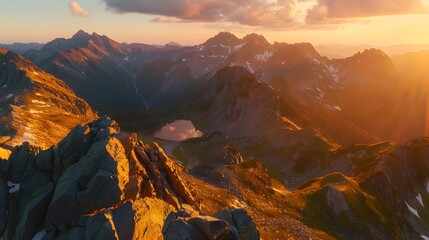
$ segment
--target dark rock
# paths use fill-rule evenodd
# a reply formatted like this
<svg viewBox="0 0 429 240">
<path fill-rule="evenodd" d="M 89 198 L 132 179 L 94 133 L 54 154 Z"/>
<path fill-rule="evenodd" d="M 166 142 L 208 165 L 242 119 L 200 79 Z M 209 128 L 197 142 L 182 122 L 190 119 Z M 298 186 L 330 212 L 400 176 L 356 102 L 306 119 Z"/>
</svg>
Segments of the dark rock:
<svg viewBox="0 0 429 240">
<path fill-rule="evenodd" d="M 41 151 L 37 156 L 36 161 L 36 167 L 42 170 L 51 170 L 54 168 L 53 163 L 55 156 L 52 148 L 49 148 L 49 149 Z"/>
<path fill-rule="evenodd" d="M 26 142 L 21 146 L 15 147 L 9 159 L 10 164 L 9 181 L 13 182 L 14 183 L 20 183 L 21 179 L 24 174 L 25 170 L 31 168 L 34 163 L 34 161 L 39 150 L 38 148 L 35 148 L 31 146 Z"/>
<path fill-rule="evenodd" d="M 96 120 L 89 124 L 92 128 L 93 127 L 101 129 L 105 129 L 109 127 L 111 127 L 117 131 L 115 132 L 119 132 L 120 130 L 119 126 L 115 121 L 108 117 L 102 117 L 97 120 Z"/>
<path fill-rule="evenodd" d="M 243 162 L 245 162 L 244 161 L 239 151 L 236 147 L 230 146 L 229 145 L 221 148 L 217 150 L 209 156 L 207 161 L 205 163 L 213 167 L 218 167 L 224 165 L 230 165 L 239 164 Z"/>
<path fill-rule="evenodd" d="M 118 132 L 119 128 L 115 122 L 108 118 L 103 118 L 84 126 L 78 126 L 56 146 L 42 151 L 27 144 L 15 148 L 9 161 L 1 161 L 0 194 L 0 233 L 3 239 L 31 239 L 36 235 L 44 235 L 44 240 L 59 239 L 185 239 L 237 239 L 238 232 L 235 226 L 224 220 L 201 214 L 185 203 L 194 204 L 194 198 L 182 176 L 184 172 L 156 143 L 146 144 L 138 140 L 136 135 Z M 182 209 L 167 218 L 169 214 L 178 209 Z"/>
<path fill-rule="evenodd" d="M 0 224 L 0 236 L 3 235 L 4 231 L 6 230 L 7 220 L 7 216 L 9 197 L 9 190 L 5 182 L 1 177 L 0 179 Z"/>
<path fill-rule="evenodd" d="M 36 234 L 43 224 L 45 219 L 48 206 L 52 196 L 53 190 L 53 184 L 49 184 L 40 188 L 34 192 L 33 197 L 29 203 L 24 207 L 22 215 L 18 224 L 15 231 L 15 239 L 30 239 Z"/>
<path fill-rule="evenodd" d="M 96 210 L 114 206 L 124 200 L 124 196 L 125 186 L 128 181 L 129 166 L 122 146 L 116 138 L 112 138 L 109 140 L 93 143 L 86 155 L 82 157 L 78 163 L 67 168 L 59 180 L 56 187 L 53 199 L 49 207 L 48 218 L 51 222 L 57 225 L 63 225 L 80 215 L 88 214 Z M 65 203 L 68 207 L 64 208 Z"/>
<path fill-rule="evenodd" d="M 197 239 L 204 240 L 208 239 L 204 233 L 199 229 L 191 224 L 185 221 L 178 219 L 174 219 L 172 220 L 171 220 L 167 228 L 163 233 L 164 237 L 164 240 L 176 240 Z"/>
<path fill-rule="evenodd" d="M 236 228 L 238 232 L 239 239 L 244 239 L 255 240 L 260 239 L 260 235 L 256 225 L 254 222 L 244 209 L 225 209 L 217 213 L 213 216 L 226 221 L 232 226 Z"/>
<path fill-rule="evenodd" d="M 67 168 L 77 162 L 83 154 L 87 152 L 90 146 L 92 141 L 89 127 L 85 126 L 79 125 L 68 134 L 58 145 L 58 152 L 61 158 L 63 168 Z"/>
<path fill-rule="evenodd" d="M 214 216 L 210 216 L 204 215 L 196 211 L 187 205 L 183 205 L 183 208 L 175 212 L 170 213 L 170 214 L 166 220 L 163 229 L 164 239 L 260 239 L 260 236 L 255 224 L 245 211 L 240 209 L 224 210 Z"/>
</svg>

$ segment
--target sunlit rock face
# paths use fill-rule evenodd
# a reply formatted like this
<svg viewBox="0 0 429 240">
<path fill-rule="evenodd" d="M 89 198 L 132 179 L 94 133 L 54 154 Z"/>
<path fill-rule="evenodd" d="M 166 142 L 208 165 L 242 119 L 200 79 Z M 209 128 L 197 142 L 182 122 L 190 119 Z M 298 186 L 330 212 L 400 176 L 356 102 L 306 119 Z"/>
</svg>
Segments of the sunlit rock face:
<svg viewBox="0 0 429 240">
<path fill-rule="evenodd" d="M 56 143 L 66 136 L 68 132 L 78 124 L 86 123 L 94 119 L 96 115 L 85 101 L 76 96 L 72 90 L 59 79 L 43 71 L 26 59 L 5 49 L 0 52 L 0 116 L 2 120 L 0 123 L 0 146 L 9 149 L 26 141 L 36 146 L 47 148 Z"/>
<path fill-rule="evenodd" d="M 187 140 L 191 138 L 195 138 L 199 137 L 203 135 L 203 133 L 196 129 L 192 122 L 188 120 L 178 120 L 171 123 L 167 124 L 158 131 L 156 132 L 154 136 L 161 139 L 175 141 L 183 141 Z"/>
<path fill-rule="evenodd" d="M 187 182 L 183 180 L 185 174 L 180 166 L 170 159 L 156 143 L 147 144 L 137 139 L 135 134 L 129 135 L 120 131 L 117 123 L 109 118 L 101 118 L 86 125 L 79 125 L 68 134 L 57 146 L 44 150 L 26 143 L 14 148 L 9 159 L 0 161 L 0 235 L 5 239 L 31 239 L 35 237 L 46 239 L 154 239 L 168 238 L 185 233 L 190 236 L 199 236 L 199 239 L 215 239 L 220 233 L 230 239 L 239 239 L 242 229 L 250 229 L 255 239 L 259 239 L 259 233 L 251 219 L 244 210 L 233 213 L 243 221 L 235 223 L 229 220 L 228 213 L 214 217 L 198 212 L 200 208 L 193 195 Z M 165 222 L 171 212 L 180 211 L 170 216 L 169 221 Z M 182 215 L 188 219 L 176 219 Z"/>
</svg>

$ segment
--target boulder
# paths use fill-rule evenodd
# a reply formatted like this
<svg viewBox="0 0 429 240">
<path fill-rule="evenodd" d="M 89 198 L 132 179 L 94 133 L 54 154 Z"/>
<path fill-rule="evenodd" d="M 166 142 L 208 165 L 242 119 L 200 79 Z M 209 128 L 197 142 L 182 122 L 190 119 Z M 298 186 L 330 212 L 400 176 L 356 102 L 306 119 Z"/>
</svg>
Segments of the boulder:
<svg viewBox="0 0 429 240">
<path fill-rule="evenodd" d="M 230 165 L 239 164 L 245 161 L 243 159 L 238 149 L 235 147 L 227 145 L 217 150 L 213 153 L 206 159 L 208 159 L 205 163 L 210 166 L 215 167 L 217 167 L 225 165 Z"/>
<path fill-rule="evenodd" d="M 64 173 L 60 178 L 57 184 L 52 201 L 49 207 L 48 216 L 49 221 L 57 225 L 63 225 L 69 222 L 78 216 L 91 213 L 96 210 L 114 206 L 121 203 L 125 198 L 125 186 L 129 180 L 129 165 L 123 148 L 120 142 L 115 138 L 111 138 L 108 140 L 93 143 L 88 151 L 79 162 L 66 169 Z M 68 207 L 64 208 L 65 203 Z"/>
<path fill-rule="evenodd" d="M 126 203 L 120 207 L 112 210 L 113 219 L 119 238 L 127 240 L 138 239 L 145 239 L 149 240 L 162 238 L 162 228 L 166 219 L 170 212 L 175 211 L 174 207 L 160 199 L 154 198 L 145 198 Z"/>
<path fill-rule="evenodd" d="M 120 128 L 118 124 L 113 120 L 109 117 L 102 117 L 98 119 L 89 124 L 89 127 L 97 128 L 101 129 L 105 129 L 109 127 L 112 127 L 116 132 L 120 132 Z"/>
<path fill-rule="evenodd" d="M 44 150 L 39 153 L 36 158 L 36 167 L 42 170 L 52 170 L 54 167 L 53 162 L 55 157 L 54 152 L 52 148 L 51 148 Z"/>
<path fill-rule="evenodd" d="M 226 221 L 238 231 L 238 239 L 258 240 L 260 237 L 259 231 L 255 223 L 252 219 L 247 213 L 245 209 L 225 209 L 213 215 L 220 219 L 222 219 Z"/>
<path fill-rule="evenodd" d="M 45 219 L 48 206 L 51 199 L 52 194 L 54 186 L 50 183 L 40 188 L 34 192 L 33 197 L 25 206 L 21 215 L 17 227 L 16 225 L 15 235 L 14 239 L 31 239 L 39 230 L 43 225 Z"/>
<path fill-rule="evenodd" d="M 66 168 L 72 165 L 77 162 L 84 153 L 87 152 L 92 142 L 90 127 L 86 126 L 79 125 L 69 133 L 63 140 L 59 142 L 58 147 L 58 152 L 61 159 L 62 167 Z"/>
<path fill-rule="evenodd" d="M 15 147 L 8 161 L 10 165 L 8 180 L 14 183 L 20 183 L 23 175 L 26 170 L 32 168 L 35 159 L 40 149 L 30 146 L 28 142 L 24 142 L 22 146 Z"/>
<path fill-rule="evenodd" d="M 212 216 L 205 215 L 196 211 L 187 205 L 183 205 L 183 208 L 170 214 L 165 222 L 163 229 L 164 239 L 207 239 L 211 240 L 216 239 L 252 239 L 260 239 L 260 236 L 255 224 L 245 211 L 241 209 L 224 210 Z"/>
</svg>

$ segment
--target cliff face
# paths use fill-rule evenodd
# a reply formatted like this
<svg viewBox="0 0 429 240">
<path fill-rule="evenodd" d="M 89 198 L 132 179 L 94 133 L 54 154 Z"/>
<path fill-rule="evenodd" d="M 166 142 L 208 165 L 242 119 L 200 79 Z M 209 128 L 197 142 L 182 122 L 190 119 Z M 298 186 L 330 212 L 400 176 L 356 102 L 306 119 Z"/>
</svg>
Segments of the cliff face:
<svg viewBox="0 0 429 240">
<path fill-rule="evenodd" d="M 185 239 L 198 236 L 198 239 L 212 239 L 222 236 L 232 239 L 238 239 L 243 234 L 248 234 L 251 229 L 252 239 L 259 239 L 259 234 L 255 224 L 244 210 L 226 210 L 213 217 L 197 212 L 200 208 L 183 177 L 186 173 L 171 159 L 165 153 L 156 143 L 148 144 L 138 140 L 136 136 L 121 132 L 116 122 L 108 118 L 102 118 L 84 126 L 80 125 L 70 132 L 57 146 L 42 150 L 25 143 L 21 146 L 15 147 L 9 159 L 1 162 L 0 195 L 2 204 L 0 210 L 0 231 L 4 239 L 30 239 L 37 235 L 49 239 L 159 239 L 163 236 L 167 239 Z M 233 217 L 241 220 L 233 222 Z"/>
</svg>

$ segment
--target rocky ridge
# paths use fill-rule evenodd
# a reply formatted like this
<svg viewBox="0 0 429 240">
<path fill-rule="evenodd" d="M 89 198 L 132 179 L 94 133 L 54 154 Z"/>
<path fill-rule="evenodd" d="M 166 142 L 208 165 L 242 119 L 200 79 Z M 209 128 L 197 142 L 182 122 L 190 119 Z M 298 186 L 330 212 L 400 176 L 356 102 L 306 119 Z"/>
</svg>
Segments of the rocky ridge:
<svg viewBox="0 0 429 240">
<path fill-rule="evenodd" d="M 73 130 L 56 146 L 43 150 L 25 143 L 21 146 L 15 147 L 9 159 L 1 162 L 0 195 L 2 204 L 0 210 L 0 233 L 4 239 L 30 239 L 37 235 L 41 236 L 45 239 L 158 239 L 163 237 L 167 239 L 178 239 L 171 236 L 181 236 L 184 240 L 188 236 L 197 236 L 201 239 L 242 239 L 242 236 L 251 236 L 246 239 L 260 239 L 256 226 L 244 210 L 224 210 L 216 215 L 210 216 L 197 212 L 199 207 L 187 183 L 181 177 L 186 174 L 179 165 L 165 155 L 164 151 L 155 143 L 147 144 L 137 139 L 136 135 L 121 132 L 116 122 L 108 118 L 101 118 L 86 125 L 80 125 Z"/>
</svg>

